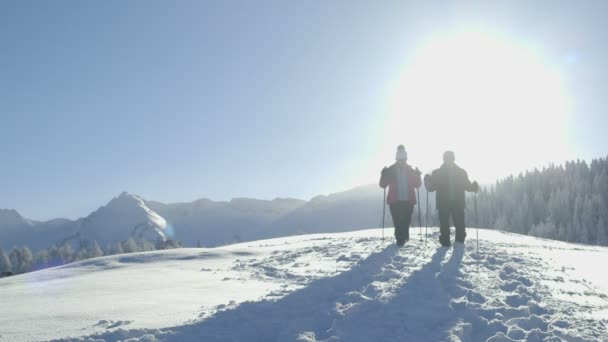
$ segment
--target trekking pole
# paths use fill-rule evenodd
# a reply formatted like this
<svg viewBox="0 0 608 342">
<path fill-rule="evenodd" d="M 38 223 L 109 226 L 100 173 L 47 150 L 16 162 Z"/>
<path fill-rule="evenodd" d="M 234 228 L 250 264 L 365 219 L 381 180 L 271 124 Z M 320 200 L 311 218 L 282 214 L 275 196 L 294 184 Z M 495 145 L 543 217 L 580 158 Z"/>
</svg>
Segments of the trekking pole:
<svg viewBox="0 0 608 342">
<path fill-rule="evenodd" d="M 429 222 L 428 224 L 429 215 L 428 210 L 429 212 L 429 202 L 428 189 L 426 189 L 426 200 L 425 225 L 425 244 L 428 238 L 428 228 Z"/>
<path fill-rule="evenodd" d="M 420 239 L 422 242 L 422 230 L 421 232 L 422 227 L 421 218 L 421 214 L 420 201 L 419 188 L 416 188 L 418 200 L 418 205 L 417 203 L 418 208 L 419 224 L 419 231 Z"/>
<path fill-rule="evenodd" d="M 384 188 L 383 201 L 383 209 L 382 226 L 382 245 L 384 242 L 384 236 L 385 218 L 386 200 L 386 188 Z"/>
<path fill-rule="evenodd" d="M 478 215 L 477 202 L 477 193 L 475 193 L 474 196 L 475 217 L 476 223 L 476 230 L 477 248 L 477 255 L 479 258 L 479 237 L 478 233 L 479 227 Z"/>
</svg>

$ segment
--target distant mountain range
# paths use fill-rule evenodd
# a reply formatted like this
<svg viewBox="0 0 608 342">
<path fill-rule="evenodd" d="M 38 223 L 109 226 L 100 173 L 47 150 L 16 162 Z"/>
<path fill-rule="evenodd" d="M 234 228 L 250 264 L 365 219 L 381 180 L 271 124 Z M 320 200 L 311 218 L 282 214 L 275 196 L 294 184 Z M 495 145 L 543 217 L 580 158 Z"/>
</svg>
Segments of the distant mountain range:
<svg viewBox="0 0 608 342">
<path fill-rule="evenodd" d="M 376 227 L 382 224 L 382 190 L 376 185 L 367 185 L 339 193 L 314 197 L 310 201 L 288 198 L 279 198 L 272 200 L 263 200 L 247 198 L 236 198 L 229 201 L 215 201 L 200 199 L 192 202 L 167 204 L 155 201 L 147 201 L 136 195 L 124 192 L 86 217 L 75 220 L 57 219 L 44 222 L 33 221 L 23 217 L 15 210 L 0 209 L 0 248 L 8 249 L 18 246 L 26 246 L 34 251 L 67 242 L 75 244 L 96 241 L 103 247 L 132 237 L 150 240 L 161 240 L 172 239 L 180 241 L 186 246 L 215 246 L 258 239 L 309 233 L 346 231 Z M 386 226 L 393 226 L 387 209 Z"/>
</svg>

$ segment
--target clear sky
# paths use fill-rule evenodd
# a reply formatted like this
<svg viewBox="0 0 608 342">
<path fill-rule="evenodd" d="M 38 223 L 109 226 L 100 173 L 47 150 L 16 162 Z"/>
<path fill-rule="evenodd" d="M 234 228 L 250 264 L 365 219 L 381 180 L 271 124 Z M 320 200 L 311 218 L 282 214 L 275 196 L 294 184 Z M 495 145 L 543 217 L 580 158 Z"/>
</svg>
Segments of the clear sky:
<svg viewBox="0 0 608 342">
<path fill-rule="evenodd" d="M 377 181 L 380 168 L 393 162 L 396 144 L 405 143 L 412 164 L 427 172 L 440 165 L 443 149 L 455 149 L 458 163 L 467 169 L 471 178 L 488 181 L 553 161 L 604 156 L 608 153 L 608 67 L 608 1 L 433 1 L 1 1 L 0 6 L 0 208 L 14 208 L 30 219 L 83 216 L 124 190 L 162 202 L 189 201 L 203 197 L 219 200 L 242 196 L 262 198 L 287 197 L 307 198 Z"/>
</svg>

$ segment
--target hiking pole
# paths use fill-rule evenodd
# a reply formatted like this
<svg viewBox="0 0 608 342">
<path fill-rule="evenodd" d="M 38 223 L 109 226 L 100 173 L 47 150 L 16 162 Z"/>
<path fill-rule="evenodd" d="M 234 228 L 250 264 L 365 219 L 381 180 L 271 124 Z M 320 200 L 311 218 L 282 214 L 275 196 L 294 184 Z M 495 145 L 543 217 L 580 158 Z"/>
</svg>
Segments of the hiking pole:
<svg viewBox="0 0 608 342">
<path fill-rule="evenodd" d="M 419 188 L 416 188 L 418 200 L 417 206 L 418 206 L 419 225 L 419 231 L 420 239 L 422 242 L 422 230 L 421 232 L 422 227 L 421 218 L 421 214 L 420 201 Z"/>
<path fill-rule="evenodd" d="M 477 248 L 477 255 L 479 258 L 479 237 L 478 233 L 479 227 L 478 215 L 477 198 L 477 194 L 475 191 L 474 198 L 475 216 L 476 226 L 476 230 Z"/>
<path fill-rule="evenodd" d="M 382 226 L 382 245 L 384 242 L 384 236 L 385 218 L 386 200 L 386 188 L 384 188 L 383 201 L 383 209 Z"/>
<path fill-rule="evenodd" d="M 428 189 L 426 189 L 426 203 L 425 222 L 425 244 L 426 244 L 428 237 L 428 222 L 429 212 L 428 214 L 429 208 Z"/>
</svg>

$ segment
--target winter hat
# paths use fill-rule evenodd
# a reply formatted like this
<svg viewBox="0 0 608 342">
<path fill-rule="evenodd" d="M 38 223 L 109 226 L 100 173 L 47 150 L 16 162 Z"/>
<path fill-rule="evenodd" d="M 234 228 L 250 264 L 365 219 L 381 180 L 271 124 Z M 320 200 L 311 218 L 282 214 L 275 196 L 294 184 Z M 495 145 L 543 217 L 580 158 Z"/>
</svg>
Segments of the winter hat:
<svg viewBox="0 0 608 342">
<path fill-rule="evenodd" d="M 443 155 L 443 161 L 446 163 L 453 163 L 455 160 L 455 155 L 453 151 L 445 151 Z"/>
<path fill-rule="evenodd" d="M 399 145 L 397 149 L 396 155 L 395 159 L 398 161 L 402 160 L 405 161 L 407 160 L 407 153 L 404 146 L 403 145 Z"/>
</svg>

